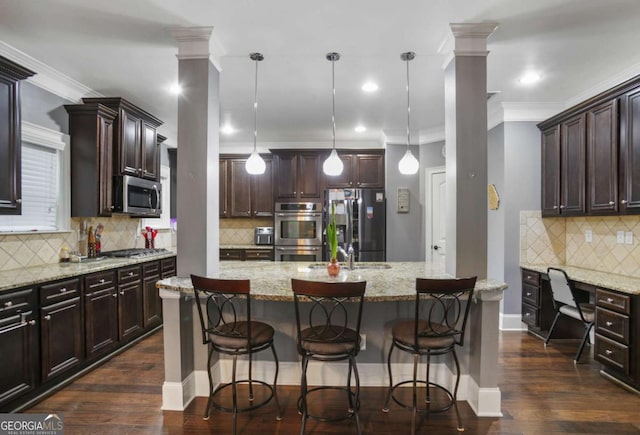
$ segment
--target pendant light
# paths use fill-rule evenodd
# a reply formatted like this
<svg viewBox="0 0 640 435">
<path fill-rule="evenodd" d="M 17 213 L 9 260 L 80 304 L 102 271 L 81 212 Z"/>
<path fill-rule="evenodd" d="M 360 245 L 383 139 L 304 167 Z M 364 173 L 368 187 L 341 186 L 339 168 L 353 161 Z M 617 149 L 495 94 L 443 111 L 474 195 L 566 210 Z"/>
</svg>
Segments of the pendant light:
<svg viewBox="0 0 640 435">
<path fill-rule="evenodd" d="M 343 163 L 337 153 L 335 146 L 335 89 L 334 66 L 335 61 L 340 59 L 339 53 L 332 52 L 326 55 L 327 60 L 331 61 L 332 67 L 332 116 L 333 136 L 332 134 L 333 142 L 333 148 L 331 153 L 327 159 L 323 162 L 323 173 L 329 176 L 337 176 L 341 174 L 343 170 Z"/>
<path fill-rule="evenodd" d="M 255 81 L 254 104 L 254 138 L 253 151 L 245 164 L 246 171 L 250 174 L 255 175 L 263 174 L 265 172 L 266 166 L 265 162 L 257 151 L 257 110 L 258 102 L 257 104 L 258 82 L 258 62 L 263 60 L 264 56 L 260 53 L 251 53 L 249 58 L 255 61 Z"/>
<path fill-rule="evenodd" d="M 409 148 L 410 144 L 410 97 L 409 74 L 409 61 L 415 58 L 415 52 L 406 52 L 401 54 L 401 59 L 406 62 L 406 71 L 407 83 L 406 87 L 407 95 L 407 149 L 405 154 L 399 162 L 398 167 L 401 174 L 406 175 L 412 175 L 417 173 L 419 168 L 419 161 L 414 157 Z"/>
</svg>

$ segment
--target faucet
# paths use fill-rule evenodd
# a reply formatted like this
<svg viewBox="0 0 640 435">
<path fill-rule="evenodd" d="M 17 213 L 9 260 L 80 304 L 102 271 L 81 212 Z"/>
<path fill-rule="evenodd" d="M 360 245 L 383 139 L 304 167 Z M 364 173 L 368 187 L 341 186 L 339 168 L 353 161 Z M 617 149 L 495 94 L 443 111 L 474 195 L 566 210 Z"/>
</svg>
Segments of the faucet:
<svg viewBox="0 0 640 435">
<path fill-rule="evenodd" d="M 342 247 L 338 247 L 338 251 L 342 254 L 344 260 L 347 261 L 349 270 L 353 270 L 354 268 L 354 250 L 351 244 L 346 251 Z"/>
</svg>

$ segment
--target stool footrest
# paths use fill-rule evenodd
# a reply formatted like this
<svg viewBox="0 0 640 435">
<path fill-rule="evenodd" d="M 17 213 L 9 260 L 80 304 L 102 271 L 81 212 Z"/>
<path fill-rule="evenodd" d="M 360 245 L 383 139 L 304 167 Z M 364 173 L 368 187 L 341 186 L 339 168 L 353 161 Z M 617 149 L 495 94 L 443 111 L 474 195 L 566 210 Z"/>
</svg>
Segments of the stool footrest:
<svg viewBox="0 0 640 435">
<path fill-rule="evenodd" d="M 307 413 L 307 418 L 312 419 L 317 421 L 328 422 L 340 421 L 348 419 L 354 416 L 356 411 L 360 409 L 360 403 L 359 398 L 355 404 L 355 410 L 349 409 L 347 415 L 334 417 L 326 417 L 314 415 Z M 333 386 L 321 386 L 308 389 L 307 396 L 308 396 L 312 393 L 322 390 L 337 390 L 347 392 L 351 395 L 352 399 L 355 400 L 355 393 L 349 390 L 345 387 Z M 298 412 L 302 414 L 302 396 L 300 396 L 297 401 Z"/>
<path fill-rule="evenodd" d="M 274 396 L 273 386 L 263 381 L 246 379 L 244 380 L 237 380 L 235 385 L 252 383 L 254 388 L 259 385 L 269 390 L 269 395 L 263 400 L 255 404 L 253 398 L 247 399 L 252 403 L 250 406 L 242 407 L 238 407 L 237 412 L 247 412 L 259 408 L 268 404 Z M 211 398 L 211 406 L 221 411 L 228 412 L 234 412 L 233 408 L 227 407 L 222 405 L 216 401 L 216 396 L 228 387 L 232 387 L 233 383 L 229 383 L 218 386 L 210 396 Z"/>
<path fill-rule="evenodd" d="M 450 391 L 441 385 L 432 382 L 428 382 L 421 380 L 417 380 L 416 383 L 423 388 L 428 384 L 428 388 L 432 387 L 442 391 L 448 396 L 448 403 L 441 407 L 433 409 L 427 402 L 426 407 L 417 407 L 416 412 L 428 414 L 431 413 L 439 413 L 444 412 L 452 408 L 454 404 L 454 396 Z M 413 384 L 413 380 L 408 380 L 406 381 L 400 382 L 391 387 L 391 397 L 395 403 L 406 409 L 413 410 L 413 404 L 407 404 L 396 398 L 394 394 L 396 389 L 397 388 L 407 384 Z M 407 389 L 411 389 L 411 387 L 406 387 Z"/>
</svg>

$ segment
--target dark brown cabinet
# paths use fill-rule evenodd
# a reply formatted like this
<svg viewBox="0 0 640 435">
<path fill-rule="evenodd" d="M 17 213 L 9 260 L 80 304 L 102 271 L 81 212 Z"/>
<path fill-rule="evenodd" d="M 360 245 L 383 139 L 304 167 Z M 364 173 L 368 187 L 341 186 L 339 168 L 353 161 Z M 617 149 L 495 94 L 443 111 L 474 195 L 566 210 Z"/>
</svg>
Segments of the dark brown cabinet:
<svg viewBox="0 0 640 435">
<path fill-rule="evenodd" d="M 159 325 L 162 321 L 162 309 L 161 300 L 159 296 L 159 291 L 156 287 L 156 283 L 160 278 L 160 261 L 145 263 L 142 266 L 143 282 L 143 326 L 145 329 Z"/>
<path fill-rule="evenodd" d="M 351 153 L 339 152 L 339 155 L 344 164 L 344 168 L 342 174 L 335 176 L 328 176 L 324 175 L 324 184 L 326 188 L 384 188 L 385 183 L 384 170 L 384 151 L 372 151 L 368 150 L 363 152 Z"/>
<path fill-rule="evenodd" d="M 84 358 L 84 329 L 82 319 L 81 290 L 80 279 L 76 278 L 40 287 L 40 298 L 41 308 L 40 312 L 41 352 L 41 380 L 44 382 L 80 364 Z"/>
<path fill-rule="evenodd" d="M 225 218 L 229 217 L 228 210 L 227 183 L 228 177 L 228 160 L 220 157 L 219 164 L 219 218 Z"/>
<path fill-rule="evenodd" d="M 312 151 L 272 150 L 273 158 L 273 181 L 274 197 L 275 201 L 293 201 L 297 200 L 304 201 L 321 199 L 323 194 L 322 177 L 322 162 L 324 157 L 329 154 Z"/>
<path fill-rule="evenodd" d="M 0 348 L 2 352 L 2 370 L 0 370 L 0 408 L 7 403 L 34 389 L 37 384 L 38 354 L 37 329 L 34 311 L 34 294 L 33 289 L 24 289 L 17 291 L 0 294 Z"/>
<path fill-rule="evenodd" d="M 21 135 L 21 102 L 20 81 L 34 75 L 35 73 L 5 58 L 0 55 L 0 214 L 21 214 L 21 148 L 22 144 Z"/>
<path fill-rule="evenodd" d="M 599 214 L 609 214 L 618 210 L 618 113 L 616 100 L 608 101 L 594 108 L 587 111 L 587 190 L 588 194 L 587 203 L 587 212 L 592 215 Z"/>
<path fill-rule="evenodd" d="M 118 336 L 120 340 L 128 340 L 142 333 L 144 325 L 143 318 L 143 297 L 141 273 L 141 267 L 136 265 L 118 269 L 117 273 L 118 277 L 118 293 L 117 297 L 118 307 Z"/>
<path fill-rule="evenodd" d="M 113 170 L 112 148 L 113 136 L 113 123 L 117 113 L 109 108 L 98 103 L 78 105 L 64 105 L 69 115 L 69 125 L 71 141 L 71 171 L 74 175 L 71 181 L 71 216 L 110 216 L 113 210 L 112 180 Z"/>
<path fill-rule="evenodd" d="M 625 213 L 640 213 L 640 89 L 635 89 L 626 93 L 621 97 L 620 108 L 620 187 L 619 203 L 620 212 Z"/>
<path fill-rule="evenodd" d="M 273 261 L 274 257 L 273 249 L 220 249 L 220 260 L 251 261 L 257 261 L 262 260 L 269 261 Z"/>
<path fill-rule="evenodd" d="M 254 175 L 247 173 L 245 166 L 247 156 L 227 156 L 220 156 L 220 217 L 268 217 L 273 216 L 272 166 L 271 157 L 263 156 L 266 167 L 264 174 Z"/>
<path fill-rule="evenodd" d="M 159 157 L 157 129 L 163 122 L 149 113 L 122 98 L 83 98 L 84 103 L 100 103 L 117 112 L 117 116 L 114 122 L 113 150 L 114 154 L 114 175 L 129 175 L 159 181 Z"/>
<path fill-rule="evenodd" d="M 522 321 L 528 326 L 528 330 L 540 336 L 546 337 L 547 332 L 550 327 L 554 317 L 553 301 L 550 292 L 543 290 L 543 281 L 540 273 L 522 268 Z"/>
<path fill-rule="evenodd" d="M 114 348 L 118 342 L 118 311 L 116 281 L 116 271 L 107 271 L 89 275 L 84 278 L 85 335 L 85 349 L 87 358 L 93 358 L 105 353 Z"/>
<path fill-rule="evenodd" d="M 161 279 L 163 279 L 171 277 L 176 276 L 176 260 L 175 256 L 170 258 L 167 258 L 160 260 L 161 270 Z"/>
</svg>

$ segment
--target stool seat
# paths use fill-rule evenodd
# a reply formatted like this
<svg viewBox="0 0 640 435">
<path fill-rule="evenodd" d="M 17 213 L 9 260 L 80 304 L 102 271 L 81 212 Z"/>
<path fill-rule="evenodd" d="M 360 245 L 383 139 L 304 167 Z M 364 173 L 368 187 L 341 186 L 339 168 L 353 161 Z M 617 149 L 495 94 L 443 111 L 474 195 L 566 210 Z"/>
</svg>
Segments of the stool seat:
<svg viewBox="0 0 640 435">
<path fill-rule="evenodd" d="M 437 336 L 438 332 L 444 334 L 449 331 L 449 327 L 439 324 L 429 324 L 427 321 L 421 320 L 418 323 L 418 336 L 417 347 L 423 349 L 438 349 L 449 348 L 455 344 L 455 340 L 454 336 L 448 335 Z M 415 326 L 416 322 L 413 320 L 396 321 L 392 329 L 392 336 L 393 340 L 405 346 L 415 346 Z M 436 335 L 421 335 L 422 331 L 435 334 Z"/>
<path fill-rule="evenodd" d="M 248 332 L 249 322 L 245 321 L 237 321 L 239 322 L 227 323 L 217 328 L 215 332 L 209 332 L 210 341 L 218 346 L 228 349 L 240 350 L 247 349 L 248 341 Z M 265 323 L 257 321 L 251 321 L 251 340 L 250 347 L 258 347 L 262 345 L 267 344 L 273 340 L 274 334 L 274 328 Z"/>
<path fill-rule="evenodd" d="M 303 350 L 313 353 L 323 355 L 338 355 L 347 354 L 354 351 L 355 347 L 359 345 L 360 338 L 358 333 L 354 330 L 349 328 L 327 327 L 321 327 L 307 328 L 300 331 L 301 339 L 301 346 Z"/>
</svg>

